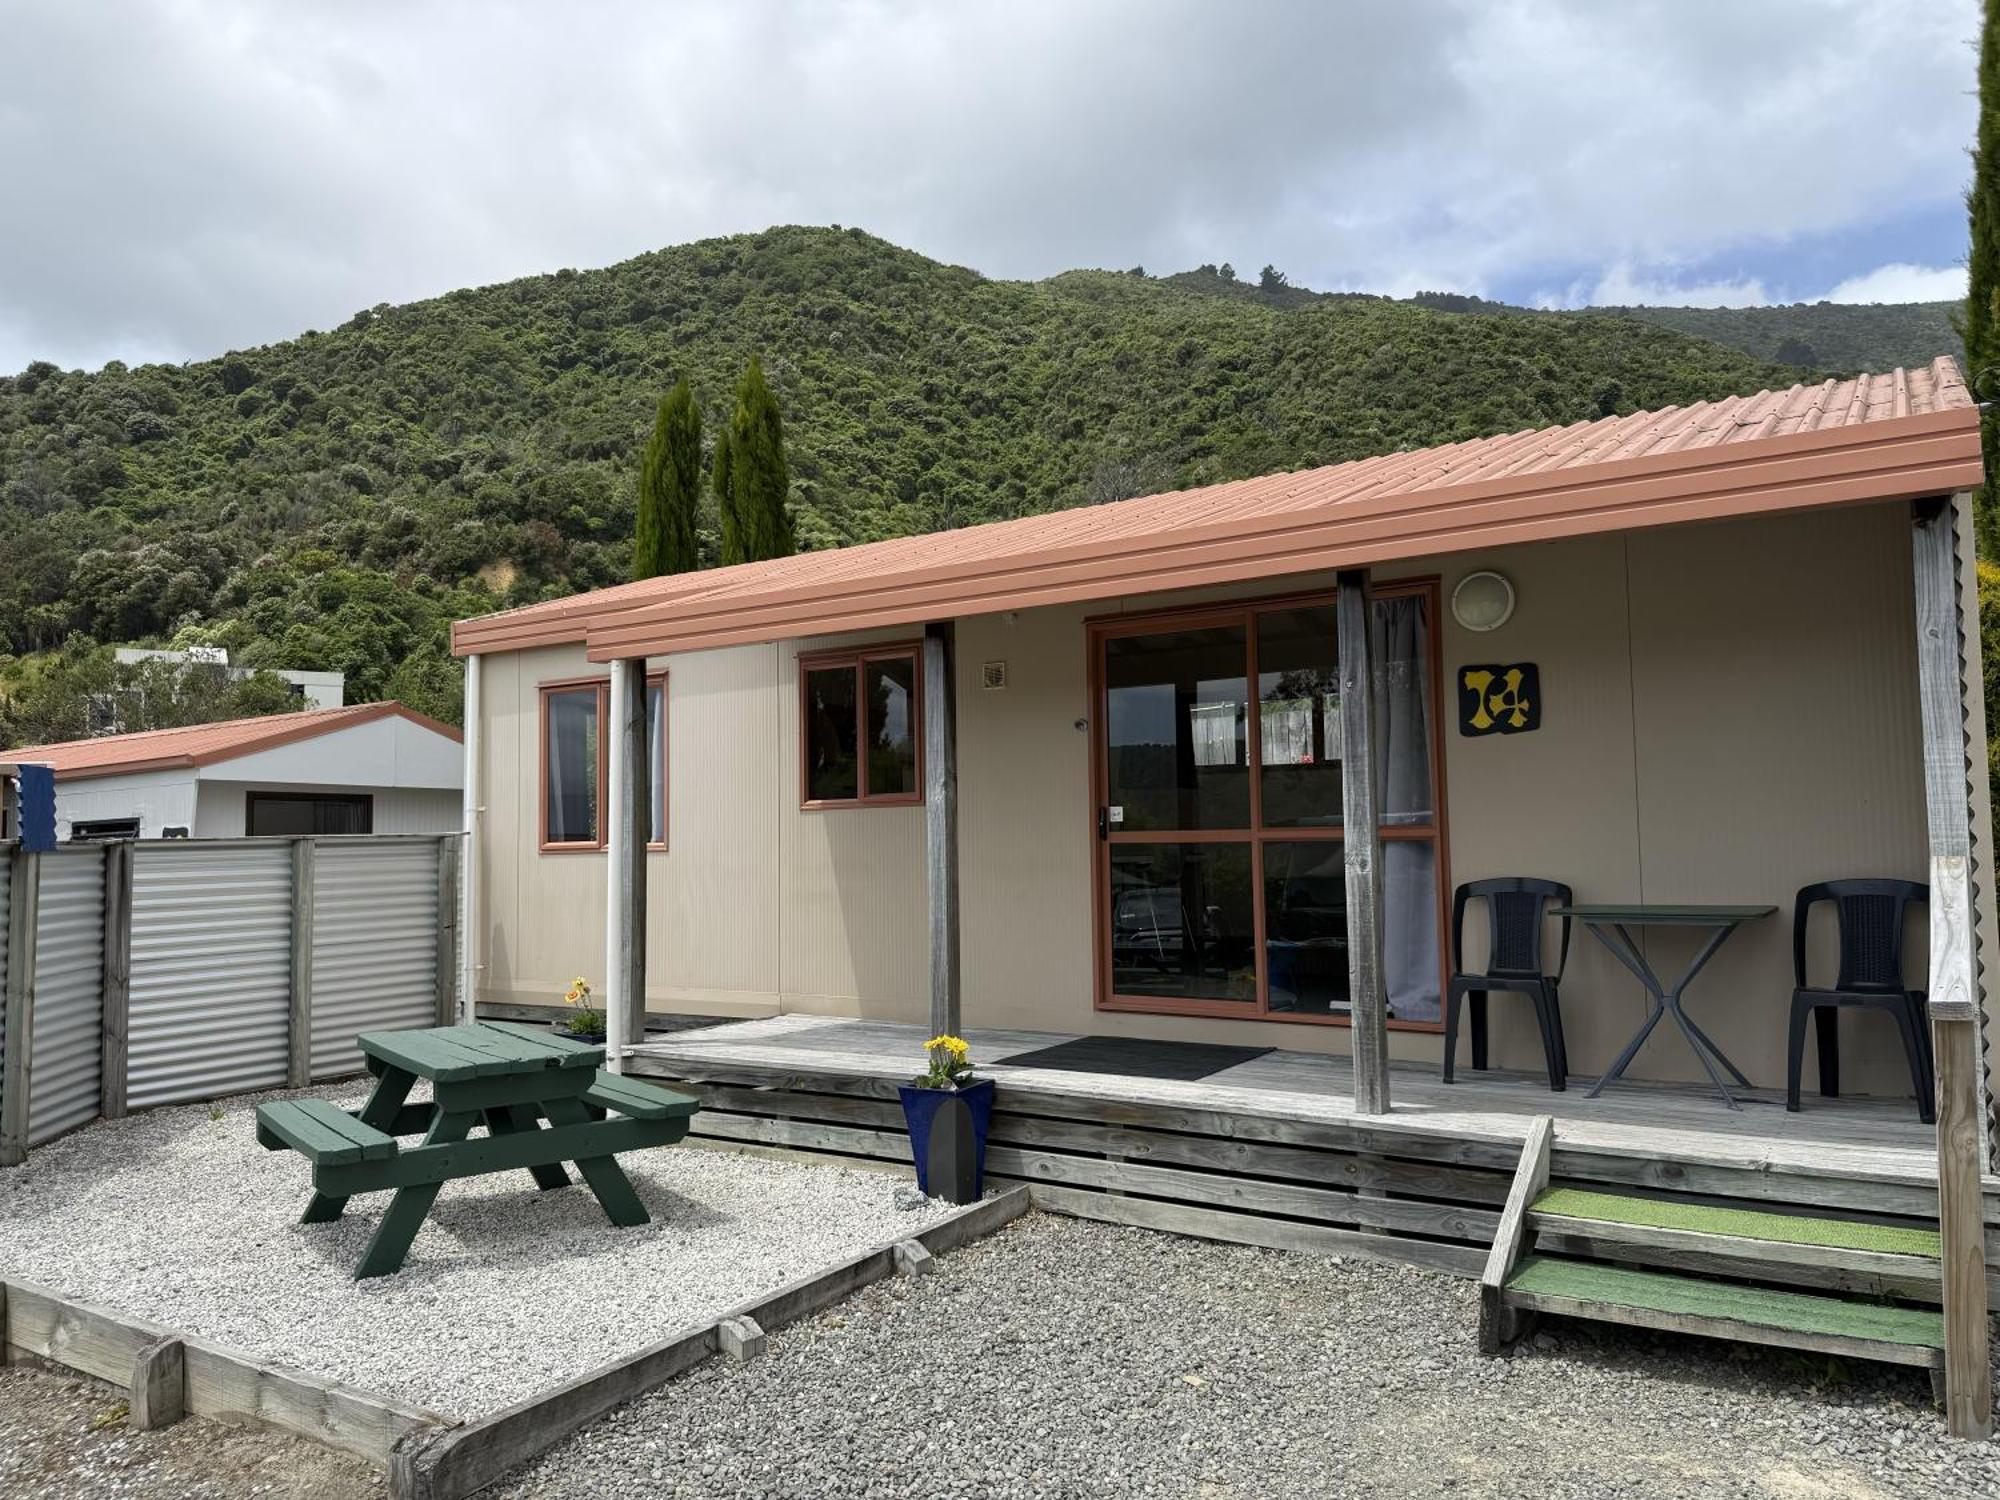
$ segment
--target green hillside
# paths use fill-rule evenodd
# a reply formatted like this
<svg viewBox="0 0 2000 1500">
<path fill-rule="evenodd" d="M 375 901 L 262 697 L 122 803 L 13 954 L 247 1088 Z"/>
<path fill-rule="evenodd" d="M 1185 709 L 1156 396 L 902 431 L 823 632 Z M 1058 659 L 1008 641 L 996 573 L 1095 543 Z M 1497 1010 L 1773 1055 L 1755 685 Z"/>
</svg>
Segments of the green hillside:
<svg viewBox="0 0 2000 1500">
<path fill-rule="evenodd" d="M 1789 383 L 1800 372 L 1626 317 L 1469 317 L 1373 298 L 1314 298 L 1284 308 L 1123 273 L 1075 272 L 1032 284 L 992 281 L 847 229 L 782 228 L 365 312 L 337 329 L 196 364 L 68 373 L 43 364 L 0 382 L 0 653 L 44 653 L 71 639 L 213 641 L 245 664 L 343 669 L 356 696 L 390 694 L 455 717 L 457 672 L 444 653 L 451 618 L 621 580 L 628 565 L 637 457 L 659 396 L 685 371 L 705 408 L 708 436 L 741 365 L 759 353 L 784 411 L 800 544 L 832 546 Z"/>
<path fill-rule="evenodd" d="M 1961 302 L 1931 302 L 1900 304 L 1838 304 L 1821 302 L 1732 309 L 1680 307 L 1607 307 L 1591 309 L 1592 313 L 1637 319 L 1708 339 L 1778 362 L 1845 373 L 1925 365 L 1941 353 L 1963 361 L 1962 343 L 1952 322 Z"/>
<path fill-rule="evenodd" d="M 1600 306 L 1577 310 L 1538 310 L 1457 293 L 1422 292 L 1407 300 L 1407 304 L 1447 313 L 1554 320 L 1582 317 L 1613 317 L 1636 320 L 1700 337 L 1766 359 L 1807 370 L 1852 373 L 1928 364 L 1937 354 L 1963 359 L 1963 346 L 1953 320 L 1963 304 L 1955 301 L 1884 304 L 1801 303 L 1741 308 L 1649 306 Z M 1167 284 L 1200 294 L 1280 309 L 1297 309 L 1330 300 L 1347 302 L 1392 300 L 1364 293 L 1321 293 L 1293 285 L 1245 279 L 1226 267 L 1205 266 L 1162 278 Z"/>
</svg>

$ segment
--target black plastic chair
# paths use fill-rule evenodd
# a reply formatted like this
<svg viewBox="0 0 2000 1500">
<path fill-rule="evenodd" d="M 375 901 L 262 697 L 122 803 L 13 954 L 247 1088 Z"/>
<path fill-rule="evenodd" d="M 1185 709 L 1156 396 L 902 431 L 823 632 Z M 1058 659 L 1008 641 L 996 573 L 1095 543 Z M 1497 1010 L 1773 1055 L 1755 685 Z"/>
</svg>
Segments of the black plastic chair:
<svg viewBox="0 0 2000 1500">
<path fill-rule="evenodd" d="M 1787 1110 L 1800 1110 L 1801 1075 L 1807 1015 L 1816 1015 L 1820 1095 L 1839 1097 L 1838 1013 L 1846 1007 L 1884 1010 L 1895 1020 L 1903 1044 L 1922 1122 L 1935 1123 L 1934 1069 L 1924 991 L 1908 987 L 1901 971 L 1906 908 L 1913 903 L 1927 903 L 1928 889 L 1924 884 L 1892 879 L 1852 879 L 1816 883 L 1798 891 L 1793 922 L 1795 978 L 1789 1029 Z M 1823 901 L 1835 904 L 1839 934 L 1839 969 L 1832 989 L 1808 987 L 1806 968 L 1808 925 L 1813 907 Z"/>
<path fill-rule="evenodd" d="M 1570 940 L 1570 918 L 1561 918 L 1561 947 L 1554 974 L 1544 973 L 1543 947 L 1546 904 L 1569 905 L 1572 901 L 1571 888 L 1558 882 L 1528 877 L 1505 877 L 1468 882 L 1456 888 L 1452 919 L 1453 971 L 1446 993 L 1443 1082 L 1453 1083 L 1460 1003 L 1470 996 L 1472 1067 L 1483 1072 L 1488 1066 L 1487 999 L 1489 992 L 1519 993 L 1531 1000 L 1542 1036 L 1551 1091 L 1562 1091 L 1566 1088 L 1567 1057 L 1559 1004 L 1559 984 Z M 1487 902 L 1491 940 L 1487 972 L 1477 974 L 1464 972 L 1464 919 L 1469 899 L 1477 897 Z"/>
</svg>

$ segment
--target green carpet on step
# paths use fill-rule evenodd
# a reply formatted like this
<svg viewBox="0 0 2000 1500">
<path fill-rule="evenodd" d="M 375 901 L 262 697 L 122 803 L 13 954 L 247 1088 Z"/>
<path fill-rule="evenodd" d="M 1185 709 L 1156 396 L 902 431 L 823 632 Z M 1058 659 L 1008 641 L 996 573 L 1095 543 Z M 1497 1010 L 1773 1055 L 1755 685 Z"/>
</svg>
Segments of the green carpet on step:
<svg viewBox="0 0 2000 1500">
<path fill-rule="evenodd" d="M 1935 1231 L 1624 1196 L 1573 1189 L 1556 1189 L 1546 1193 L 1532 1205 L 1534 1213 L 1813 1246 L 1894 1253 L 1935 1258 L 1941 1257 L 1941 1236 Z"/>
<path fill-rule="evenodd" d="M 1507 1283 L 1508 1289 L 1690 1317 L 1724 1318 L 1772 1329 L 1839 1336 L 1905 1345 L 1943 1349 L 1942 1314 L 1933 1310 L 1883 1305 L 1595 1263 L 1529 1255 Z"/>
</svg>

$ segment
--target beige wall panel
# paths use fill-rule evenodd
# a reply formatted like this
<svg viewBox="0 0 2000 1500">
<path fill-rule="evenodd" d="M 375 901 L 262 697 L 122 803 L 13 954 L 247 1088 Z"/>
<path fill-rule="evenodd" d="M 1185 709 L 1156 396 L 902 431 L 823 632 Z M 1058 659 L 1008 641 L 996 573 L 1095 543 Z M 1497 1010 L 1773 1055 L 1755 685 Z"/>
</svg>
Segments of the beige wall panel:
<svg viewBox="0 0 2000 1500">
<path fill-rule="evenodd" d="M 910 639 L 908 630 L 809 641 L 779 647 L 775 755 L 769 782 L 778 828 L 779 978 L 784 1010 L 920 1023 L 928 1017 L 928 977 L 924 809 L 911 806 L 808 810 L 801 806 L 797 660 L 800 653 L 833 646 Z"/>
<path fill-rule="evenodd" d="M 1885 506 L 1641 534 L 1631 544 L 1637 726 L 1644 900 L 1777 904 L 1778 916 L 1739 930 L 1689 992 L 1689 1011 L 1755 1082 L 1782 1084 L 1791 971 L 1791 906 L 1798 887 L 1819 880 L 1867 875 L 1925 880 L 1927 864 L 1908 508 Z M 1842 1083 L 1849 1092 L 1906 1092 L 1907 1076 L 1892 1022 L 1875 1014 L 1843 1016 Z M 1700 1077 L 1698 1065 L 1676 1038 L 1643 1053 L 1649 1076 Z M 1663 973 L 1692 955 L 1694 938 L 1655 930 L 1648 950 Z M 1832 913 L 1815 916 L 1818 980 L 1829 984 L 1833 968 Z M 1924 973 L 1923 926 L 1912 921 L 1907 972 Z"/>
<path fill-rule="evenodd" d="M 779 703 L 780 647 L 750 646 L 658 659 L 669 672 L 669 850 L 648 856 L 648 1004 L 651 1009 L 773 1014 L 779 985 L 777 900 L 778 810 L 770 793 L 774 766 L 782 758 Z"/>
<path fill-rule="evenodd" d="M 474 961 L 479 967 L 476 986 L 481 996 L 510 999 L 515 993 L 515 965 L 525 937 L 520 898 L 522 877 L 536 858 L 534 825 L 522 823 L 521 810 L 528 793 L 523 787 L 522 744 L 533 745 L 534 728 L 522 729 L 518 685 L 524 674 L 520 653 L 486 655 L 481 665 L 481 728 L 477 749 L 483 802 L 477 824 L 481 884 Z"/>
<path fill-rule="evenodd" d="M 748 647 L 673 658 L 669 670 L 669 849 L 649 856 L 648 1007 L 756 1015 L 776 1010 L 776 816 L 769 793 L 776 750 L 775 647 Z M 487 970 L 481 990 L 491 998 L 547 1003 L 579 972 L 601 983 L 604 960 L 605 855 L 539 851 L 540 684 L 606 674 L 587 661 L 580 647 L 489 655 L 483 689 L 487 723 Z"/>
<path fill-rule="evenodd" d="M 1633 730 L 1623 539 L 1583 538 L 1454 558 L 1443 577 L 1444 744 L 1451 884 L 1498 876 L 1534 876 L 1568 883 L 1580 902 L 1638 899 L 1640 860 L 1635 810 Z M 1563 985 L 1565 1031 L 1574 1073 L 1596 1072 L 1609 1063 L 1642 1014 L 1641 987 L 1600 944 L 1579 928 L 1574 930 Z M 1456 672 L 1469 664 L 1538 664 L 1543 696 L 1543 727 L 1529 734 L 1465 737 L 1457 731 Z M 1514 617 L 1490 634 L 1464 631 L 1450 618 L 1450 591 L 1467 572 L 1496 568 L 1513 582 L 1518 600 Z M 1493 1065 L 1535 1071 L 1544 1067 L 1540 1041 L 1526 1000 L 1497 994 L 1490 999 Z M 1483 912 L 1467 915 L 1467 965 L 1476 970 L 1487 958 Z M 1469 1042 L 1461 1038 L 1459 1063 L 1470 1064 Z M 1426 1038 L 1427 1056 L 1441 1056 L 1440 1042 Z M 1554 945 L 1558 928 L 1550 922 L 1547 939 Z"/>
<path fill-rule="evenodd" d="M 482 691 L 489 734 L 487 801 L 487 867 L 494 882 L 487 887 L 488 968 L 481 992 L 493 998 L 554 1004 L 572 976 L 583 974 L 602 987 L 604 963 L 605 858 L 601 853 L 542 854 L 539 849 L 540 727 L 538 685 L 546 681 L 604 675 L 587 662 L 581 647 L 557 647 L 488 658 Z M 502 662 L 512 670 L 495 671 Z"/>
<path fill-rule="evenodd" d="M 958 622 L 961 924 L 965 1024 L 1126 1034 L 1114 1014 L 1093 1015 L 1091 873 L 1094 838 L 1089 782 L 1089 735 L 1075 726 L 1088 713 L 1084 608 L 1060 607 Z M 1008 685 L 999 691 L 980 687 L 980 667 L 984 662 L 1005 662 Z"/>
</svg>

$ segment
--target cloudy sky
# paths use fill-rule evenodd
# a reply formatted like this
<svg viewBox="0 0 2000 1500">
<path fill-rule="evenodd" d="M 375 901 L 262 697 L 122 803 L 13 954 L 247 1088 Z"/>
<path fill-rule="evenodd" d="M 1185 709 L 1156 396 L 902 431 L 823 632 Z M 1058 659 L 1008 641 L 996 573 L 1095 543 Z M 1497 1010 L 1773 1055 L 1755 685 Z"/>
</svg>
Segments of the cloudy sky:
<svg viewBox="0 0 2000 1500">
<path fill-rule="evenodd" d="M 1033 278 L 1081 265 L 1166 271 L 1225 259 L 1247 274 L 1272 261 L 1302 285 L 1393 292 L 1452 288 L 1526 303 L 1898 300 L 1960 293 L 1977 13 L 1975 0 L 1398 0 L 1241 1 L 1025 0 L 845 3 L 371 0 L 0 0 L 0 372 L 46 357 L 68 366 L 197 358 L 341 322 L 358 309 L 782 222 L 844 223 L 994 276 Z"/>
</svg>

